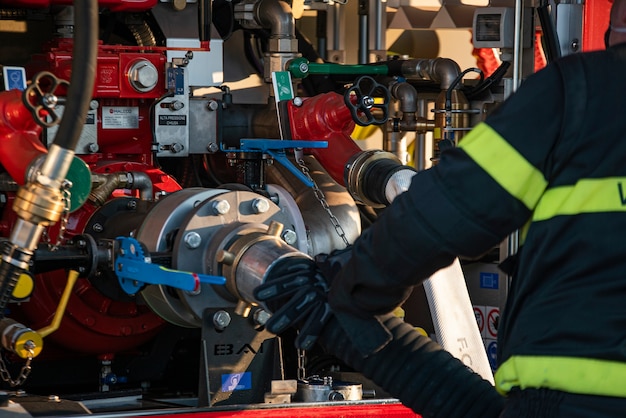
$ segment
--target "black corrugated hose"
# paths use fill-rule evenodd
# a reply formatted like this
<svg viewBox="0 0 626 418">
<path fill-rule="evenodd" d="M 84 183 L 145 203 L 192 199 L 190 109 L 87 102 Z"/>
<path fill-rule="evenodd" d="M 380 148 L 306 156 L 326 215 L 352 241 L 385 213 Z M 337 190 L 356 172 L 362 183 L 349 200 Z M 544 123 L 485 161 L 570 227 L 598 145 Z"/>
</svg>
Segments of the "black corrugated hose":
<svg viewBox="0 0 626 418">
<path fill-rule="evenodd" d="M 393 335 L 393 340 L 380 351 L 365 358 L 359 352 L 348 338 L 337 320 L 333 318 L 324 329 L 319 341 L 324 348 L 398 399 L 405 405 L 425 418 L 497 418 L 504 407 L 504 398 L 498 394 L 493 386 L 433 341 L 414 330 L 412 326 L 391 314 L 380 319 Z"/>
</svg>

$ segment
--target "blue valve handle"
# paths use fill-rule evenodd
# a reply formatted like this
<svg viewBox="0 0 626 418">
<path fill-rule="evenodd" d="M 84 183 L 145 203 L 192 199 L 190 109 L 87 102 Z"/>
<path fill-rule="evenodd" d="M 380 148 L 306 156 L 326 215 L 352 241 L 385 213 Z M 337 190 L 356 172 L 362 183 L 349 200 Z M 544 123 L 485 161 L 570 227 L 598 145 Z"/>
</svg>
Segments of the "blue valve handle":
<svg viewBox="0 0 626 418">
<path fill-rule="evenodd" d="M 145 284 L 165 285 L 188 291 L 197 291 L 202 283 L 221 285 L 226 283 L 226 277 L 200 274 L 170 269 L 152 263 L 149 255 L 140 242 L 130 237 L 117 237 L 118 249 L 115 259 L 115 272 L 122 288 L 128 295 L 135 295 Z"/>
<path fill-rule="evenodd" d="M 308 187 L 314 187 L 313 182 L 308 178 L 296 167 L 295 167 L 287 157 L 285 151 L 286 149 L 305 148 L 327 148 L 329 142 L 325 141 L 291 140 L 252 139 L 240 139 L 241 151 L 254 152 L 262 152 L 268 154 L 281 164 Z"/>
</svg>

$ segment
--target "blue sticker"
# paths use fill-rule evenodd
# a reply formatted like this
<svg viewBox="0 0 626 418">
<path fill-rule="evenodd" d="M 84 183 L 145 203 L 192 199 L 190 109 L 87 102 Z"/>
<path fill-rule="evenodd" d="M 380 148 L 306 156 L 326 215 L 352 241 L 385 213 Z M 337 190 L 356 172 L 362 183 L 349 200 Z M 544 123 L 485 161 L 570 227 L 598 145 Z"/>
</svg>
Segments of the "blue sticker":
<svg viewBox="0 0 626 418">
<path fill-rule="evenodd" d="M 27 85 L 26 78 L 25 69 L 21 67 L 4 66 L 3 69 L 4 86 L 6 91 L 16 89 L 21 91 L 25 90 Z"/>
<path fill-rule="evenodd" d="M 489 272 L 480 272 L 480 287 L 488 289 L 498 289 L 499 285 L 499 276 L 497 273 Z"/>
<path fill-rule="evenodd" d="M 181 95 L 185 94 L 184 77 L 184 69 L 179 67 L 169 68 L 167 71 L 167 80 L 168 90 L 173 91 L 175 95 Z"/>
<path fill-rule="evenodd" d="M 488 344 L 487 349 L 487 356 L 492 370 L 494 371 L 496 370 L 498 365 L 497 362 L 497 343 L 498 342 L 494 341 Z"/>
<path fill-rule="evenodd" d="M 252 383 L 251 372 L 244 372 L 242 373 L 226 374 L 222 375 L 222 383 L 221 392 L 230 392 L 238 390 L 244 390 L 252 388 Z"/>
</svg>

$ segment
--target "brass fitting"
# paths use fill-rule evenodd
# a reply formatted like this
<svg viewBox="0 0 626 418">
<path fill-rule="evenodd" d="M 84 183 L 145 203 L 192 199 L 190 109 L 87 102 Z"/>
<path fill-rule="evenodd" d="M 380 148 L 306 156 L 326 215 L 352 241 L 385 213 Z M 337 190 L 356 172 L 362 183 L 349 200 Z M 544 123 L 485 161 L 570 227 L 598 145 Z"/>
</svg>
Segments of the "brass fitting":
<svg viewBox="0 0 626 418">
<path fill-rule="evenodd" d="M 19 189 L 13 205 L 13 209 L 22 220 L 42 226 L 46 226 L 59 220 L 65 209 L 65 201 L 62 192 L 58 189 L 45 186 L 37 182 L 32 183 L 28 183 Z"/>
</svg>

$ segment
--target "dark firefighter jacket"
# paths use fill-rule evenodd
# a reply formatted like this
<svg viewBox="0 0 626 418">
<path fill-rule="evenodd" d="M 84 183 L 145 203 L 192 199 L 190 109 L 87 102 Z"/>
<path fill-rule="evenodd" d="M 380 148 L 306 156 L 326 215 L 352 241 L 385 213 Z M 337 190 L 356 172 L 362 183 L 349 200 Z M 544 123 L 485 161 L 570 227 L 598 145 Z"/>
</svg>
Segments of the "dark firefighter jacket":
<svg viewBox="0 0 626 418">
<path fill-rule="evenodd" d="M 329 299 L 333 309 L 363 316 L 384 311 L 407 284 L 417 284 L 458 255 L 476 256 L 499 244 L 507 235 L 518 229 L 523 243 L 499 329 L 499 369 L 496 374 L 496 387 L 503 393 L 515 387 L 528 388 L 544 387 L 575 393 L 626 397 L 626 44 L 603 51 L 568 56 L 528 78 L 512 96 L 461 140 L 458 147 L 444 152 L 438 165 L 415 176 L 409 191 L 401 195 L 355 243 L 353 257 L 333 283 Z"/>
</svg>

